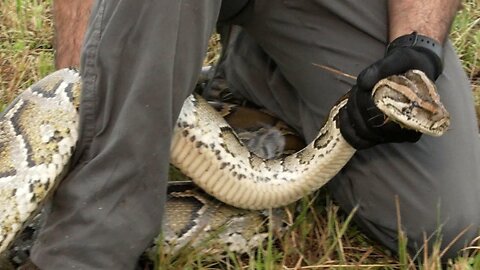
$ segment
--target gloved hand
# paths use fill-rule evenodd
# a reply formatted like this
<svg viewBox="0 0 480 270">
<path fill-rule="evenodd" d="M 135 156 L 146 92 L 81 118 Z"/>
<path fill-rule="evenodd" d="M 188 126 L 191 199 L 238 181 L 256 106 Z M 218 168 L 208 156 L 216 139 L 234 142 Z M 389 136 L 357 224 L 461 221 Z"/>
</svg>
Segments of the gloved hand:
<svg viewBox="0 0 480 270">
<path fill-rule="evenodd" d="M 357 83 L 352 89 L 346 106 L 340 112 L 340 129 L 343 136 L 353 147 L 359 150 L 371 147 L 378 144 L 394 142 L 415 142 L 420 139 L 421 133 L 415 131 L 402 128 L 396 123 L 389 121 L 385 121 L 386 117 L 374 104 L 371 96 L 371 92 L 375 84 L 382 79 L 391 75 L 402 74 L 412 69 L 417 69 L 423 71 L 434 82 L 441 73 L 443 68 L 442 61 L 442 46 L 436 41 L 425 36 L 418 35 L 414 33 L 397 38 L 388 45 L 385 57 L 363 70 L 357 78 Z"/>
</svg>

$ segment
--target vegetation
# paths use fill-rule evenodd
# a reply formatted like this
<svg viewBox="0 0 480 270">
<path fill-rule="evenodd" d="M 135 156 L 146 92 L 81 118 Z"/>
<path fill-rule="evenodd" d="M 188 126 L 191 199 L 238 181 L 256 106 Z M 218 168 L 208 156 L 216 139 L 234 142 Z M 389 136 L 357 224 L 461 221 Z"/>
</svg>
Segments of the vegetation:
<svg viewBox="0 0 480 270">
<path fill-rule="evenodd" d="M 326 193 L 316 194 L 316 199 L 306 199 L 301 202 L 300 213 L 290 216 L 291 229 L 283 237 L 271 232 L 272 237 L 265 246 L 251 254 L 243 255 L 231 254 L 221 257 L 216 254 L 207 255 L 201 250 L 189 250 L 174 256 L 160 252 L 156 253 L 157 269 L 438 269 L 442 250 L 435 248 L 428 258 L 422 258 L 423 262 L 419 264 L 417 258 L 412 258 L 406 255 L 404 234 L 399 231 L 400 249 L 399 254 L 394 254 L 367 238 L 350 222 L 353 214 L 342 213 L 332 202 Z M 51 0 L 0 0 L 0 109 L 5 107 L 16 95 L 20 89 L 24 89 L 53 70 L 53 28 L 51 16 Z M 478 102 L 480 97 L 480 2 L 476 0 L 466 0 L 453 25 L 451 38 L 460 56 L 466 72 L 472 83 L 472 89 Z M 480 235 L 463 254 L 449 264 L 450 269 L 480 269 Z M 209 62 L 216 56 L 212 49 L 209 55 Z"/>
</svg>

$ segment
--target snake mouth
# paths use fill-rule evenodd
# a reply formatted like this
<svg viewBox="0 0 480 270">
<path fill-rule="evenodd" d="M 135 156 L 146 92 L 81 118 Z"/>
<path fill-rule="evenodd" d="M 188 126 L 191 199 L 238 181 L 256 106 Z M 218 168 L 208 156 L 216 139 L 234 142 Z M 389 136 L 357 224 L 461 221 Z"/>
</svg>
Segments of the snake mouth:
<svg viewBox="0 0 480 270">
<path fill-rule="evenodd" d="M 386 99 L 381 102 L 376 103 L 376 105 L 388 118 L 390 120 L 405 128 L 412 129 L 431 136 L 437 137 L 441 136 L 449 129 L 450 123 L 450 119 L 448 115 L 442 114 L 441 115 L 433 113 L 420 107 L 390 99 Z"/>
</svg>

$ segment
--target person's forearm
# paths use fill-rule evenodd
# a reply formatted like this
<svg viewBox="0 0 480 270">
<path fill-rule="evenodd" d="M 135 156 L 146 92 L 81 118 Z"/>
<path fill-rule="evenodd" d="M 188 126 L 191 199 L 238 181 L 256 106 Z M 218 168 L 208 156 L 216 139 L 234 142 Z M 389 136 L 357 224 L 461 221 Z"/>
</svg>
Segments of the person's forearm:
<svg viewBox="0 0 480 270">
<path fill-rule="evenodd" d="M 430 37 L 442 43 L 444 42 L 448 34 L 451 24 L 460 4 L 460 0 L 389 0 L 389 42 L 400 36 L 409 34 L 415 31 L 419 34 Z"/>
<path fill-rule="evenodd" d="M 78 67 L 80 62 L 80 53 L 83 42 L 84 33 L 85 33 L 88 21 L 93 0 L 53 0 L 53 10 L 55 29 L 55 65 L 57 69 L 67 67 Z"/>
</svg>

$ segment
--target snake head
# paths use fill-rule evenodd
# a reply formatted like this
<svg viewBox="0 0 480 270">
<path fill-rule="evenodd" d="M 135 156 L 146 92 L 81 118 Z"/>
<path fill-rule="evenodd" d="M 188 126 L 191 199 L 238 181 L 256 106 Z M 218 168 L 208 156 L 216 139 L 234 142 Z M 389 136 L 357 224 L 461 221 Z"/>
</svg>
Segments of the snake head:
<svg viewBox="0 0 480 270">
<path fill-rule="evenodd" d="M 417 70 L 411 70 L 402 75 L 394 75 L 381 80 L 375 86 L 372 92 L 372 97 L 376 105 L 388 118 L 388 119 L 397 123 L 403 127 L 416 130 L 425 134 L 436 136 L 441 136 L 449 128 L 450 122 L 450 115 L 441 102 L 434 83 L 421 71 Z"/>
</svg>

